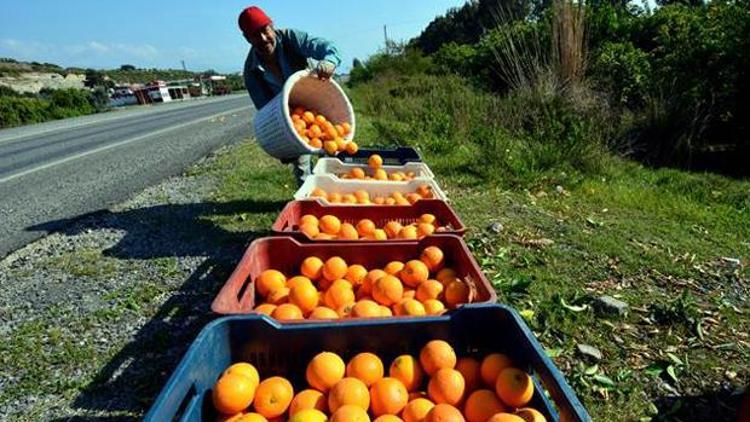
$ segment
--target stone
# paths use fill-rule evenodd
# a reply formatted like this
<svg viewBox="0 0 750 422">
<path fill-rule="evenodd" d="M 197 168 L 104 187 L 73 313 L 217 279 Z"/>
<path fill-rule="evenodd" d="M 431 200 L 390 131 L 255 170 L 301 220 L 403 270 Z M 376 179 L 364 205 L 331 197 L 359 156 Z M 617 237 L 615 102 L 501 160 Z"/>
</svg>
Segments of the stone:
<svg viewBox="0 0 750 422">
<path fill-rule="evenodd" d="M 501 233 L 504 229 L 504 227 L 501 223 L 497 222 L 494 222 L 489 225 L 488 229 L 493 232 L 497 234 Z"/>
<path fill-rule="evenodd" d="M 595 300 L 594 305 L 595 309 L 601 314 L 610 315 L 621 316 L 625 315 L 628 311 L 629 305 L 625 302 L 614 298 L 610 296 L 605 296 L 600 297 Z"/>
<path fill-rule="evenodd" d="M 576 346 L 579 354 L 594 361 L 598 361 L 602 359 L 602 354 L 600 350 L 596 347 L 584 344 L 577 344 Z"/>
</svg>

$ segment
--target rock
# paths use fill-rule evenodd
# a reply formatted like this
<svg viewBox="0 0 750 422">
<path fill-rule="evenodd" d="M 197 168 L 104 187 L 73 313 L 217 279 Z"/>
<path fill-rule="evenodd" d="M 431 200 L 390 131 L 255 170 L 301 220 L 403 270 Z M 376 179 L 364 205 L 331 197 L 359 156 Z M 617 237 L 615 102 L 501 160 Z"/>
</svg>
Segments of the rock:
<svg viewBox="0 0 750 422">
<path fill-rule="evenodd" d="M 501 233 L 504 229 L 504 227 L 501 223 L 497 222 L 492 222 L 488 227 L 489 230 L 497 234 Z"/>
<path fill-rule="evenodd" d="M 577 350 L 581 355 L 594 361 L 598 361 L 602 359 L 602 354 L 600 350 L 596 347 L 584 344 L 576 344 Z"/>
<path fill-rule="evenodd" d="M 629 305 L 627 303 L 609 296 L 604 295 L 600 297 L 595 300 L 594 305 L 595 308 L 599 313 L 609 315 L 623 316 L 627 313 Z"/>
<path fill-rule="evenodd" d="M 737 268 L 741 267 L 742 264 L 740 259 L 736 258 L 728 257 L 722 257 L 721 259 L 725 266 L 727 266 L 733 268 Z"/>
</svg>

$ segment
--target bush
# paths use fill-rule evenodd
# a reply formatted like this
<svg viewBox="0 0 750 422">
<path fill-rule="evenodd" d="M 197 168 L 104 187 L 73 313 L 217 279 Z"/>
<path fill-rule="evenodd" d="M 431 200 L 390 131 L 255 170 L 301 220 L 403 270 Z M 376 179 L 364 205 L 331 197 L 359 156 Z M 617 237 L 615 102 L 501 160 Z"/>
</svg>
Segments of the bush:
<svg viewBox="0 0 750 422">
<path fill-rule="evenodd" d="M 50 120 L 86 115 L 101 111 L 108 107 L 108 96 L 104 90 L 91 92 L 84 90 L 71 89 L 59 90 L 43 89 L 36 97 L 20 96 L 0 96 L 0 127 L 9 127 L 42 122 Z"/>
<path fill-rule="evenodd" d="M 467 77 L 471 77 L 474 73 L 476 68 L 477 49 L 473 45 L 465 44 L 460 45 L 454 42 L 450 42 L 442 46 L 432 57 L 435 67 L 434 71 L 442 73 L 453 73 Z"/>
<path fill-rule="evenodd" d="M 432 68 L 432 60 L 417 50 L 408 48 L 397 54 L 377 54 L 369 58 L 363 66 L 353 68 L 350 74 L 349 86 L 353 87 L 372 80 L 377 76 L 406 75 L 411 75 L 425 73 Z"/>
<path fill-rule="evenodd" d="M 602 45 L 599 51 L 595 52 L 591 69 L 591 73 L 596 83 L 607 92 L 612 93 L 613 100 L 618 104 L 632 108 L 642 107 L 651 89 L 650 84 L 653 78 L 649 54 L 637 48 L 631 42 L 609 42 Z"/>
</svg>

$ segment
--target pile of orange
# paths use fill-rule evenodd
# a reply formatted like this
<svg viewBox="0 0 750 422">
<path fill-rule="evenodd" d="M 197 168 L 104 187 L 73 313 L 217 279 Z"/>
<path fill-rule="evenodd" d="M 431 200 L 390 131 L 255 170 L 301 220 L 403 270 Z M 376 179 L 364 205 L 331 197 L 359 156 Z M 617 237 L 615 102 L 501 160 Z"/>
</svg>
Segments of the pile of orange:
<svg viewBox="0 0 750 422">
<path fill-rule="evenodd" d="M 369 194 L 366 190 L 358 190 L 354 192 L 345 193 L 337 192 L 327 192 L 323 189 L 319 187 L 314 188 L 309 195 L 312 198 L 317 198 L 326 199 L 329 203 L 338 204 L 384 205 L 411 205 L 422 199 L 430 199 L 434 197 L 431 187 L 426 184 L 417 187 L 416 191 L 405 194 L 398 192 L 393 192 L 389 197 L 381 196 L 376 196 L 371 198 Z"/>
<path fill-rule="evenodd" d="M 298 106 L 292 109 L 291 116 L 294 128 L 298 135 L 302 138 L 305 143 L 314 148 L 322 148 L 330 155 L 345 151 L 350 154 L 355 154 L 358 150 L 357 143 L 343 139 L 351 133 L 351 126 L 347 121 L 340 124 L 335 124 L 330 121 L 323 115 L 310 110 L 306 110 L 304 107 Z"/>
<path fill-rule="evenodd" d="M 365 180 L 390 181 L 412 181 L 417 175 L 413 172 L 394 171 L 389 174 L 383 167 L 383 160 L 381 156 L 377 154 L 369 156 L 367 168 L 359 167 L 352 168 L 348 173 L 340 174 L 338 176 L 344 179 Z"/>
<path fill-rule="evenodd" d="M 434 233 L 446 230 L 440 226 L 435 216 L 431 214 L 423 214 L 412 224 L 402 225 L 399 221 L 391 220 L 380 228 L 371 219 L 361 219 L 355 224 L 344 222 L 334 215 L 324 215 L 319 218 L 309 213 L 301 217 L 299 221 L 298 230 L 310 238 L 316 240 L 364 240 L 377 241 L 393 239 L 407 239 L 412 240 L 421 239 Z"/>
<path fill-rule="evenodd" d="M 272 269 L 267 269 L 257 276 L 254 282 L 257 305 L 254 310 L 280 320 L 362 318 L 437 315 L 472 300 L 471 285 L 459 277 L 454 269 L 445 266 L 446 259 L 442 250 L 434 245 L 423 249 L 420 256 L 407 262 L 391 261 L 382 269 L 368 269 L 359 264 L 349 265 L 343 258 L 336 256 L 325 260 L 312 256 L 305 258 L 299 268 L 300 275 L 287 278 L 282 272 Z"/>
<path fill-rule="evenodd" d="M 442 340 L 432 340 L 425 345 L 417 356 L 407 354 L 396 357 L 386 369 L 380 356 L 367 352 L 359 353 L 346 362 L 335 352 L 318 353 L 307 365 L 305 375 L 307 385 L 296 393 L 291 382 L 284 377 L 274 376 L 261 380 L 258 372 L 250 363 L 237 363 L 229 367 L 221 376 L 212 389 L 213 403 L 223 422 L 259 422 L 275 420 L 288 420 L 292 422 L 439 422 L 545 422 L 546 418 L 538 411 L 527 406 L 535 392 L 531 377 L 524 371 L 515 367 L 506 355 L 495 353 L 476 359 L 472 357 L 458 357 L 450 344 Z"/>
</svg>

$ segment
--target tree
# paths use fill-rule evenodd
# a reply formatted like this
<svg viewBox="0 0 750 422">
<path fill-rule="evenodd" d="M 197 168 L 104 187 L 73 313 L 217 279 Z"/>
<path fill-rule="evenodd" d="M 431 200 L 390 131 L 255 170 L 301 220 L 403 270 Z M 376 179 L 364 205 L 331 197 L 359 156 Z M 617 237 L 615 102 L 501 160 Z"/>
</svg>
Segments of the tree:
<svg viewBox="0 0 750 422">
<path fill-rule="evenodd" d="M 136 70 L 136 67 L 133 65 L 127 64 L 125 64 L 120 66 L 120 70 L 123 71 L 132 71 Z"/>
</svg>

